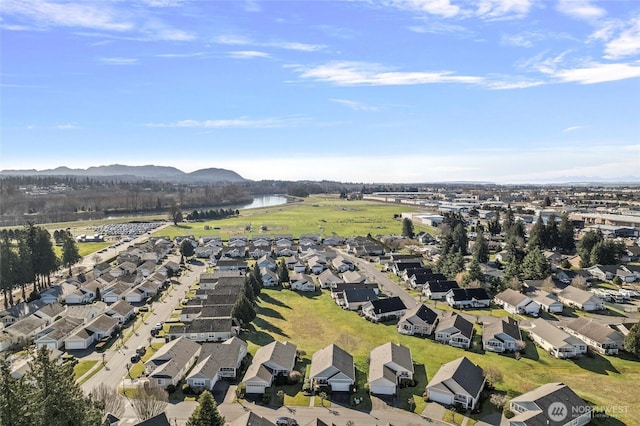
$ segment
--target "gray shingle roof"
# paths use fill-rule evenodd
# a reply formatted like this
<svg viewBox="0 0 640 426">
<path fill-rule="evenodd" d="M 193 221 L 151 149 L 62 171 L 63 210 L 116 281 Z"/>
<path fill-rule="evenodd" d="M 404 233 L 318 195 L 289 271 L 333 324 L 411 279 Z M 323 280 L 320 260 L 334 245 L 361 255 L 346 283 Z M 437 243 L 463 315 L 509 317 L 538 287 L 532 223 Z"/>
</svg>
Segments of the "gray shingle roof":
<svg viewBox="0 0 640 426">
<path fill-rule="evenodd" d="M 388 367 L 390 363 L 394 363 L 413 373 L 414 369 L 410 349 L 405 346 L 389 342 L 371 350 L 370 357 L 369 381 L 373 381 L 383 377 L 387 378 L 395 383 L 396 375 L 394 371 Z"/>
<path fill-rule="evenodd" d="M 579 334 L 599 343 L 608 343 L 606 344 L 617 343 L 620 348 L 623 344 L 624 336 L 620 333 L 607 326 L 597 322 L 591 318 L 583 317 L 579 317 L 566 324 L 566 328 L 570 329 Z"/>
<path fill-rule="evenodd" d="M 451 328 L 455 328 L 461 332 L 461 334 L 470 339 L 472 338 L 473 330 L 473 324 L 467 320 L 462 316 L 452 312 L 451 313 L 445 314 L 440 320 L 436 328 L 436 332 L 437 332 Z"/>
<path fill-rule="evenodd" d="M 578 413 L 577 416 L 584 414 L 584 407 L 588 405 L 570 388 L 562 383 L 547 383 L 531 391 L 512 399 L 511 402 L 516 404 L 524 408 L 530 408 L 529 410 L 511 419 L 511 421 L 521 421 L 527 419 L 527 426 L 546 426 L 550 424 L 557 424 L 547 416 L 549 408 L 553 403 L 559 402 L 564 403 L 568 410 L 569 418 L 565 420 L 568 422 L 573 418 L 573 413 Z"/>
<path fill-rule="evenodd" d="M 484 371 L 465 357 L 462 357 L 443 365 L 440 368 L 429 383 L 427 388 L 444 388 L 456 394 L 466 394 L 475 397 L 480 391 L 484 384 Z"/>
<path fill-rule="evenodd" d="M 311 366 L 310 376 L 313 377 L 324 371 L 328 368 L 332 366 L 336 368 L 341 372 L 351 379 L 355 381 L 355 368 L 352 356 L 334 343 L 314 353 Z"/>
<path fill-rule="evenodd" d="M 482 335 L 483 343 L 491 339 L 495 336 L 502 333 L 506 334 L 512 338 L 517 341 L 522 339 L 521 333 L 517 321 L 511 321 L 497 320 L 483 323 L 483 337 Z"/>
<path fill-rule="evenodd" d="M 402 319 L 399 321 L 408 321 L 415 325 L 416 322 L 423 322 L 430 325 L 434 324 L 438 318 L 438 314 L 434 311 L 424 304 L 422 304 L 406 312 Z"/>
</svg>

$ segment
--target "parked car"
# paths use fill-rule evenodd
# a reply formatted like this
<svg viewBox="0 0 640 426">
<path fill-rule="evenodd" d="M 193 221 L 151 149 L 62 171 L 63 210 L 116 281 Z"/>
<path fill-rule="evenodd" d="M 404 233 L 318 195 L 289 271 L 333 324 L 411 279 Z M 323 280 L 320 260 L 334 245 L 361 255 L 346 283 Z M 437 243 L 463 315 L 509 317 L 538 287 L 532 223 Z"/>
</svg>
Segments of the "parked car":
<svg viewBox="0 0 640 426">
<path fill-rule="evenodd" d="M 298 424 L 296 420 L 292 418 L 288 417 L 279 417 L 277 418 L 276 418 L 275 422 L 277 426 L 298 426 Z"/>
<path fill-rule="evenodd" d="M 134 364 L 140 361 L 140 355 L 138 355 L 137 353 L 133 355 L 130 360 L 132 364 Z"/>
<path fill-rule="evenodd" d="M 139 346 L 136 350 L 136 354 L 140 355 L 138 356 L 143 356 L 146 352 L 146 347 L 144 346 Z"/>
</svg>

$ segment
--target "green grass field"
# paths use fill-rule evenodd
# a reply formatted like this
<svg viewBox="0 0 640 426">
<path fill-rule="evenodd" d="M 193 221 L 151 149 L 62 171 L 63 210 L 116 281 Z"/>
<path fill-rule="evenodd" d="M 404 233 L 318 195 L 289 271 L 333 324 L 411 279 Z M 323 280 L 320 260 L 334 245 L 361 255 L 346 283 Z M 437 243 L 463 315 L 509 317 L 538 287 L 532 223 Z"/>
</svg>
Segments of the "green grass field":
<svg viewBox="0 0 640 426">
<path fill-rule="evenodd" d="M 193 235 L 197 237 L 208 235 L 217 235 L 226 241 L 230 235 L 240 234 L 245 235 L 259 235 L 292 234 L 295 238 L 304 233 L 317 233 L 323 236 L 339 235 L 347 237 L 356 235 L 397 234 L 402 233 L 402 222 L 394 218 L 394 214 L 399 214 L 404 211 L 416 211 L 413 207 L 385 204 L 366 201 L 349 201 L 341 199 L 335 196 L 312 196 L 301 202 L 290 203 L 286 205 L 241 211 L 240 216 L 221 220 L 189 223 L 182 223 L 177 226 L 170 226 L 156 234 L 173 237 L 181 235 Z M 266 231 L 260 231 L 262 226 L 266 226 Z M 252 231 L 247 231 L 246 227 L 251 227 Z M 416 231 L 423 228 L 416 226 Z M 205 231 L 205 226 L 211 228 Z"/>
<path fill-rule="evenodd" d="M 76 381 L 86 373 L 98 363 L 98 361 L 96 360 L 85 360 L 83 361 L 79 361 L 74 367 L 74 380 Z"/>
<path fill-rule="evenodd" d="M 631 422 L 640 416 L 640 408 L 636 405 L 640 397 L 640 391 L 636 385 L 640 377 L 640 363 L 625 356 L 585 358 L 574 361 L 554 359 L 528 341 L 525 356 L 518 361 L 512 356 L 466 351 L 433 342 L 432 340 L 398 334 L 394 325 L 374 324 L 359 317 L 356 313 L 343 310 L 336 305 L 327 293 L 304 294 L 286 290 L 264 289 L 259 298 L 258 315 L 251 331 L 242 335 L 250 344 L 251 351 L 276 339 L 282 341 L 290 341 L 306 352 L 309 360 L 314 352 L 333 342 L 350 352 L 354 356 L 361 392 L 358 396 L 366 395 L 363 384 L 368 371 L 367 357 L 372 348 L 390 341 L 408 346 L 418 367 L 417 371 L 426 376 L 426 380 L 419 378 L 419 386 L 402 390 L 401 397 L 405 400 L 412 396 L 419 405 L 416 412 L 425 406 L 421 402 L 425 384 L 443 363 L 465 356 L 482 367 L 494 365 L 500 368 L 505 379 L 495 387 L 514 397 L 547 382 L 563 382 L 570 386 L 587 401 L 598 406 L 628 406 L 628 412 L 621 414 L 620 421 Z M 293 403 L 295 396 L 288 396 L 286 403 Z"/>
</svg>

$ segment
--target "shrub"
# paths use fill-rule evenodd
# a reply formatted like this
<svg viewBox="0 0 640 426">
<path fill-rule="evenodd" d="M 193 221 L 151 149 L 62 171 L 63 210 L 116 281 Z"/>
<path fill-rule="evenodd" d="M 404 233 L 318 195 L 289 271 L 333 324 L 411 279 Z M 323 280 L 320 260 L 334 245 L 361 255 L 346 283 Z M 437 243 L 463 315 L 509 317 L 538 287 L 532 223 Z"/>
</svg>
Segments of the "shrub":
<svg viewBox="0 0 640 426">
<path fill-rule="evenodd" d="M 182 385 L 182 393 L 185 395 L 192 395 L 196 393 L 196 392 L 186 383 Z"/>
<path fill-rule="evenodd" d="M 301 372 L 293 370 L 290 374 L 289 374 L 287 382 L 292 385 L 295 384 L 296 384 L 301 380 L 303 376 Z"/>
<path fill-rule="evenodd" d="M 167 386 L 166 391 L 170 394 L 172 394 L 176 391 L 176 387 L 174 385 L 171 385 Z"/>
</svg>

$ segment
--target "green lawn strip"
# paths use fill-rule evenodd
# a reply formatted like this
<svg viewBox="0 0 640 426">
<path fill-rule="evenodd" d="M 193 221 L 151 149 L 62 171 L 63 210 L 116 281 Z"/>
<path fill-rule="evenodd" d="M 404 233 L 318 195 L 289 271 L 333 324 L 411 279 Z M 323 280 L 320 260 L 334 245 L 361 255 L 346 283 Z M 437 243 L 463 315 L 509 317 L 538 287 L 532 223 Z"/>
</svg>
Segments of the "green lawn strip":
<svg viewBox="0 0 640 426">
<path fill-rule="evenodd" d="M 416 385 L 411 387 L 405 387 L 400 389 L 399 398 L 401 404 L 408 409 L 408 401 L 411 397 L 416 404 L 415 407 L 414 412 L 420 414 L 426 407 L 426 402 L 423 396 L 427 383 L 428 383 L 426 373 L 425 366 L 422 364 L 414 364 L 414 380 L 416 381 Z"/>
<path fill-rule="evenodd" d="M 593 404 L 601 406 L 628 406 L 628 412 L 620 415 L 622 421 L 630 421 L 640 415 L 636 403 L 640 398 L 640 389 L 635 385 L 640 379 L 638 361 L 621 357 L 605 357 L 585 358 L 575 361 L 554 359 L 527 340 L 525 356 L 518 360 L 511 356 L 488 353 L 482 354 L 455 348 L 426 339 L 398 334 L 394 324 L 374 324 L 359 317 L 356 313 L 343 310 L 336 305 L 327 293 L 302 294 L 286 290 L 264 289 L 258 300 L 258 316 L 250 331 L 242 335 L 249 343 L 250 352 L 274 340 L 290 341 L 310 355 L 331 343 L 335 343 L 353 355 L 356 363 L 368 373 L 364 365 L 371 349 L 389 341 L 405 345 L 410 348 L 415 363 L 424 365 L 427 377 L 432 377 L 442 364 L 464 356 L 483 367 L 495 365 L 502 371 L 504 378 L 496 387 L 500 390 L 516 396 L 548 382 L 562 382 L 570 386 L 581 396 Z M 414 395 L 422 395 L 416 386 Z M 596 379 L 599 386 L 592 386 Z"/>
<path fill-rule="evenodd" d="M 82 360 L 77 363 L 74 367 L 74 380 L 77 380 L 76 381 L 80 378 L 95 366 L 99 361 L 97 360 Z"/>
<path fill-rule="evenodd" d="M 144 363 L 150 359 L 162 346 L 164 346 L 165 342 L 159 342 L 157 343 L 153 343 L 147 347 L 146 353 L 142 356 L 140 361 L 134 364 L 130 368 L 128 378 L 129 374 L 133 379 L 140 377 L 144 371 Z"/>
</svg>

